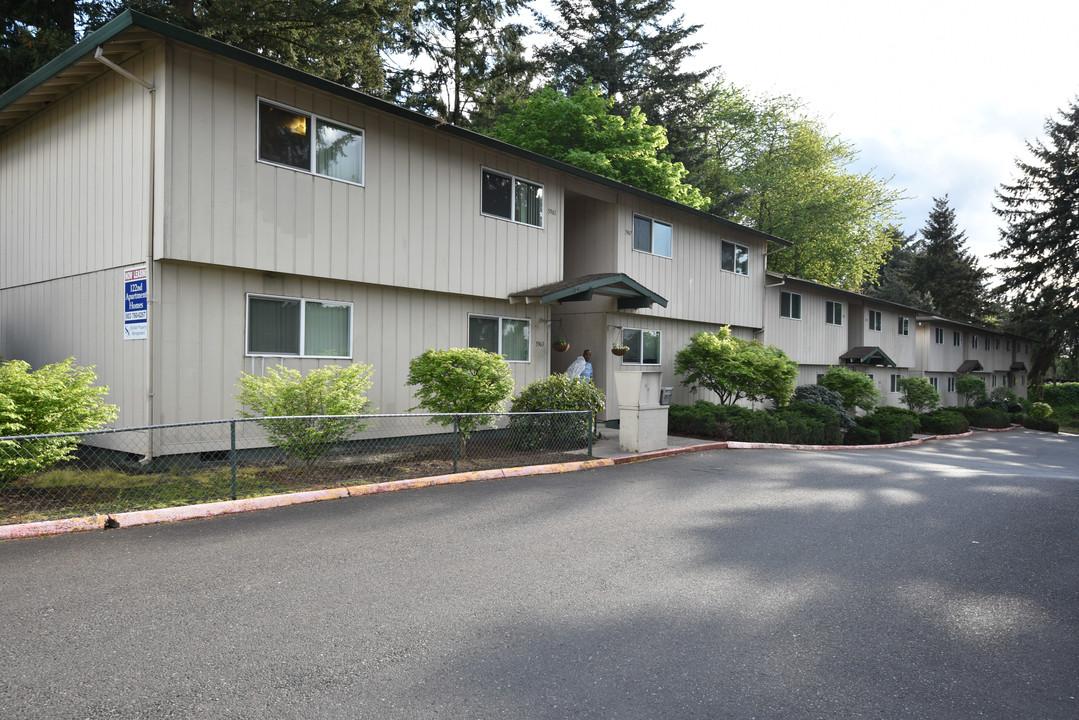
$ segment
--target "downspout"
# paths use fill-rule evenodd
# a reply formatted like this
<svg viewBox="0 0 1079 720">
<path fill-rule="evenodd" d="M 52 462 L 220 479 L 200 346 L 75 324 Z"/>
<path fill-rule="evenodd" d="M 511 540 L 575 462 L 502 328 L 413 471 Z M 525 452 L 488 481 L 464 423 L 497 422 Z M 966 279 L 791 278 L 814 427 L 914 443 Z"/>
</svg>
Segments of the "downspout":
<svg viewBox="0 0 1079 720">
<path fill-rule="evenodd" d="M 154 276 L 154 216 L 156 157 L 156 118 L 155 85 L 146 81 L 105 57 L 102 47 L 98 46 L 93 54 L 96 60 L 120 75 L 144 88 L 148 93 L 150 100 L 149 147 L 149 198 L 147 210 L 148 229 L 146 259 L 148 278 L 150 285 L 147 300 L 147 333 L 145 351 L 145 374 L 146 380 L 145 417 L 147 426 L 153 424 L 153 404 L 154 396 L 152 344 L 153 340 L 153 319 L 152 315 L 153 295 L 157 290 L 157 282 Z M 145 454 L 138 462 L 142 465 L 146 465 L 153 460 L 153 430 L 147 430 Z"/>
</svg>

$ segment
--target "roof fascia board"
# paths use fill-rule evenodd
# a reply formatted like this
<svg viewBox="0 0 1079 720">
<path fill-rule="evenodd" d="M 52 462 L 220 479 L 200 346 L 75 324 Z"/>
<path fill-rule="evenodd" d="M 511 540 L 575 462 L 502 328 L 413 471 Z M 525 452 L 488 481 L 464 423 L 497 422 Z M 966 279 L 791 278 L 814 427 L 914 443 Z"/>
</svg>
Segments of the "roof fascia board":
<svg viewBox="0 0 1079 720">
<path fill-rule="evenodd" d="M 783 246 L 792 246 L 791 242 L 620 182 L 589 172 L 568 164 L 436 119 L 282 64 L 259 55 L 215 40 L 136 11 L 126 10 L 5 93 L 0 98 L 0 109 L 49 79 L 74 62 L 92 52 L 95 47 L 110 40 L 130 27 L 137 26 L 168 38 L 257 68 L 428 127 L 583 179 L 622 192 L 693 215 L 718 225 Z"/>
</svg>

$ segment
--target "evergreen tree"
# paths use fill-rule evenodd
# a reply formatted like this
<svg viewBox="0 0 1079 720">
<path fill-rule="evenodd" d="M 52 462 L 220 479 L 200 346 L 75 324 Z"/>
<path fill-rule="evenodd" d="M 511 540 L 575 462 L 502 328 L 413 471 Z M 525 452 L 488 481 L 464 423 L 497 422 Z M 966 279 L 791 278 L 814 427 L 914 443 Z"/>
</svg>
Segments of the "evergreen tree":
<svg viewBox="0 0 1079 720">
<path fill-rule="evenodd" d="M 626 118 L 634 107 L 639 107 L 651 124 L 665 126 L 669 143 L 667 152 L 688 167 L 695 167 L 701 158 L 696 136 L 700 129 L 696 121 L 709 98 L 693 91 L 711 70 L 692 72 L 683 69 L 684 63 L 704 45 L 689 40 L 700 29 L 699 25 L 685 26 L 683 15 L 668 20 L 674 9 L 674 0 L 552 0 L 556 18 L 538 17 L 539 26 L 555 38 L 551 43 L 537 50 L 538 57 L 546 63 L 549 75 L 558 88 L 568 93 L 596 82 L 606 96 L 614 101 L 613 112 Z"/>
<path fill-rule="evenodd" d="M 77 42 L 82 36 L 103 24 L 116 9 L 115 3 L 102 0 L 0 0 L 0 94 L 10 88 Z"/>
<path fill-rule="evenodd" d="M 974 255 L 964 249 L 966 234 L 957 228 L 955 211 L 948 205 L 948 195 L 934 199 L 934 206 L 930 213 L 925 226 L 920 231 L 922 238 L 915 246 L 915 254 L 908 274 L 909 284 L 915 291 L 933 297 L 933 312 L 948 318 L 968 322 L 982 322 L 986 314 L 986 284 L 989 273 L 979 265 Z"/>
<path fill-rule="evenodd" d="M 864 293 L 869 296 L 923 310 L 934 311 L 935 305 L 931 294 L 914 289 L 911 284 L 912 267 L 918 256 L 914 248 L 916 241 L 916 234 L 904 235 L 897 226 L 889 231 L 896 244 L 889 253 L 877 279 L 864 288 Z"/>
<path fill-rule="evenodd" d="M 1040 379 L 1055 357 L 1065 351 L 1074 356 L 1079 347 L 1079 99 L 1060 112 L 1060 119 L 1048 118 L 1044 127 L 1047 139 L 1026 144 L 1032 158 L 1031 162 L 1017 161 L 1019 177 L 1015 182 L 1002 185 L 996 192 L 995 213 L 1006 223 L 1001 230 L 1002 248 L 992 256 L 1007 263 L 1000 272 L 1003 291 L 1012 295 L 1015 320 L 1039 341 L 1030 369 L 1033 380 Z"/>
<path fill-rule="evenodd" d="M 526 96 L 534 74 L 534 64 L 526 59 L 523 40 L 530 31 L 524 25 L 507 21 L 524 7 L 526 0 L 419 0 L 412 9 L 410 31 L 405 50 L 413 61 L 412 66 L 390 74 L 390 91 L 397 102 L 458 125 L 466 124 L 483 116 L 489 124 L 491 115 L 514 99 Z"/>
</svg>

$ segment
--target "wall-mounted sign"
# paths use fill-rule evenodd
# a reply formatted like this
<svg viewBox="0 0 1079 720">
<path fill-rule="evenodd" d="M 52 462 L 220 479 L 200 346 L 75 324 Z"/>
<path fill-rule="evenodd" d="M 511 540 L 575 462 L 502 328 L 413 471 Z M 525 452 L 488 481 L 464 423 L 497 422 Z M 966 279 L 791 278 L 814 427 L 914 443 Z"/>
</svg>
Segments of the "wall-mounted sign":
<svg viewBox="0 0 1079 720">
<path fill-rule="evenodd" d="M 149 293 L 147 264 L 124 269 L 124 340 L 146 339 L 148 335 L 148 303 Z"/>
</svg>

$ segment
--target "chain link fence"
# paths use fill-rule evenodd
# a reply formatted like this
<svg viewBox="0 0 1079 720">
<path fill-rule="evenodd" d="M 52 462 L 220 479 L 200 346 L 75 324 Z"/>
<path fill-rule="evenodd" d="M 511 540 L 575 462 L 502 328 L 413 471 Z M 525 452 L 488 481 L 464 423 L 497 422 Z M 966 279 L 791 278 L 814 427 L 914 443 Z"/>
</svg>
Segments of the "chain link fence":
<svg viewBox="0 0 1079 720">
<path fill-rule="evenodd" d="M 581 460 L 592 455 L 594 416 L 589 412 L 560 411 L 533 413 L 430 415 L 301 416 L 198 422 L 63 434 L 0 437 L 0 524 L 107 514 L 341 486 L 348 486 L 469 471 Z"/>
</svg>

